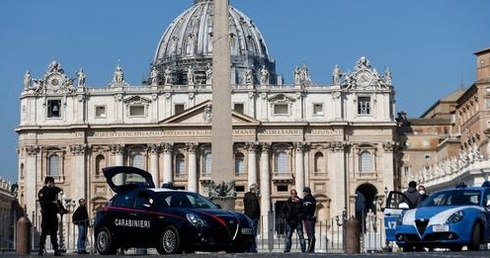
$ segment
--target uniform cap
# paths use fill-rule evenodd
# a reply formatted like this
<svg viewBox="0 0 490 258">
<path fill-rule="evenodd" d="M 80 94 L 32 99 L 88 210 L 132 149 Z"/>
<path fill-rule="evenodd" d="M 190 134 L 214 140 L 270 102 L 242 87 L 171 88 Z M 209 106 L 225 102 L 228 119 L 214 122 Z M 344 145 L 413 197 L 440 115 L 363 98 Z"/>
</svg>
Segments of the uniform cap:
<svg viewBox="0 0 490 258">
<path fill-rule="evenodd" d="M 311 191 L 310 187 L 306 186 L 303 190 L 304 193 L 309 193 L 310 195 Z"/>
</svg>

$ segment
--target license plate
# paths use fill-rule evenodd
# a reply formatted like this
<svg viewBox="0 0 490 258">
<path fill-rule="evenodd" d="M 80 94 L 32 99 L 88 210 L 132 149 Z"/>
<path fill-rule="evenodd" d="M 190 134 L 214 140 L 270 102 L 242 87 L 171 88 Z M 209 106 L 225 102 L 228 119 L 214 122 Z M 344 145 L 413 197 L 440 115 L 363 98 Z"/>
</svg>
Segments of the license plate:
<svg viewBox="0 0 490 258">
<path fill-rule="evenodd" d="M 447 225 L 433 225 L 433 232 L 445 232 L 449 231 L 449 226 Z"/>
<path fill-rule="evenodd" d="M 252 235 L 253 233 L 252 228 L 242 228 L 241 231 L 242 234 L 247 235 Z"/>
</svg>

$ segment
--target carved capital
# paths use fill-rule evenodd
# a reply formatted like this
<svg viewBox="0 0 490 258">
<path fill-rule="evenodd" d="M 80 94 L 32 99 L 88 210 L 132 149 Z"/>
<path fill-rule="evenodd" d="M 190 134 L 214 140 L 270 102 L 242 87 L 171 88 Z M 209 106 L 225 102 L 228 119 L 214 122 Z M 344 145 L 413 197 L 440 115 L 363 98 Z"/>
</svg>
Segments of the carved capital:
<svg viewBox="0 0 490 258">
<path fill-rule="evenodd" d="M 348 144 L 343 142 L 332 142 L 328 144 L 328 149 L 329 147 L 332 152 L 343 152 L 347 147 L 348 149 Z"/>
<path fill-rule="evenodd" d="M 162 147 L 164 153 L 172 153 L 173 149 L 173 144 L 171 143 L 163 143 L 161 147 Z"/>
<path fill-rule="evenodd" d="M 151 154 L 157 154 L 159 153 L 161 149 L 161 145 L 159 144 L 151 143 L 153 144 L 148 144 L 148 147 Z"/>
<path fill-rule="evenodd" d="M 262 152 L 269 152 L 271 147 L 271 145 L 267 143 L 261 143 L 261 146 Z"/>
<path fill-rule="evenodd" d="M 385 142 L 384 144 L 383 142 L 383 147 L 384 151 L 388 152 L 392 152 L 393 151 L 395 146 L 394 142 Z"/>
<path fill-rule="evenodd" d="M 186 147 L 187 151 L 191 153 L 195 153 L 197 149 L 198 145 L 197 143 L 186 143 Z"/>
<path fill-rule="evenodd" d="M 35 145 L 30 145 L 25 147 L 25 152 L 26 152 L 28 156 L 34 156 L 38 154 L 39 152 L 39 147 Z"/>
<path fill-rule="evenodd" d="M 257 151 L 259 147 L 259 143 L 257 142 L 247 142 L 246 144 L 245 142 L 246 148 L 249 152 L 255 152 Z"/>
<path fill-rule="evenodd" d="M 114 144 L 110 146 L 110 149 L 112 154 L 124 154 L 124 145 L 120 144 Z"/>
<path fill-rule="evenodd" d="M 71 154 L 78 155 L 85 154 L 87 147 L 87 145 L 85 144 L 74 144 L 69 146 L 70 150 L 73 153 Z"/>
</svg>

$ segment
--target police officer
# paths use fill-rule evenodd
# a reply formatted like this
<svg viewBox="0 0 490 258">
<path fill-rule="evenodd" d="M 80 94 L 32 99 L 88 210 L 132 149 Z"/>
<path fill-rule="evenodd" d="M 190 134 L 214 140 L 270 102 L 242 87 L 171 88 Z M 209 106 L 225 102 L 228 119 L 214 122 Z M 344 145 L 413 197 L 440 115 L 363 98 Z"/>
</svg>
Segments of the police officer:
<svg viewBox="0 0 490 258">
<path fill-rule="evenodd" d="M 304 195 L 303 202 L 303 214 L 304 226 L 308 239 L 308 243 L 307 252 L 314 253 L 315 243 L 316 240 L 315 235 L 315 225 L 316 219 L 315 214 L 316 204 L 316 200 L 311 193 L 311 187 L 305 186 L 303 191 Z"/>
<path fill-rule="evenodd" d="M 61 252 L 59 251 L 57 237 L 58 223 L 58 219 L 57 214 L 62 212 L 64 209 L 58 199 L 58 194 L 62 191 L 61 188 L 55 186 L 55 181 L 53 177 L 47 176 L 44 181 L 45 186 L 38 192 L 38 199 L 41 206 L 42 221 L 41 226 L 41 234 L 39 242 L 39 251 L 38 255 L 42 256 L 45 250 L 45 244 L 47 235 L 49 234 L 51 238 L 51 242 L 53 247 L 55 256 L 61 256 Z"/>
<path fill-rule="evenodd" d="M 253 183 L 249 188 L 249 192 L 245 193 L 243 200 L 244 208 L 244 212 L 252 221 L 252 229 L 255 236 L 251 242 L 248 252 L 253 253 L 257 253 L 257 247 L 255 238 L 257 235 L 258 222 L 260 218 L 260 205 L 258 197 L 258 189 L 257 184 Z"/>
</svg>

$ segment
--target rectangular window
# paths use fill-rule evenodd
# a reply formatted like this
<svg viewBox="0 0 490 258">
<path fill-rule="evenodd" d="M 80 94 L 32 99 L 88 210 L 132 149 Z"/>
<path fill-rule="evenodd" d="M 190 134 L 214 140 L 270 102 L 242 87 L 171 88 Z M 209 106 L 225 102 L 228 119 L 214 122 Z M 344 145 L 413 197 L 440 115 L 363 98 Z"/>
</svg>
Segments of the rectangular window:
<svg viewBox="0 0 490 258">
<path fill-rule="evenodd" d="M 61 113 L 61 100 L 48 100 L 47 107 L 47 116 L 50 118 L 59 118 Z"/>
<path fill-rule="evenodd" d="M 235 112 L 242 113 L 243 115 L 244 111 L 244 104 L 242 103 L 234 103 L 233 111 L 234 110 Z"/>
<path fill-rule="evenodd" d="M 287 115 L 289 113 L 288 110 L 288 104 L 275 104 L 274 107 L 273 111 L 275 115 Z"/>
<path fill-rule="evenodd" d="M 183 113 L 185 108 L 184 105 L 185 104 L 175 104 L 174 107 L 175 111 L 175 115 L 177 115 Z"/>
<path fill-rule="evenodd" d="M 141 105 L 131 105 L 130 108 L 129 112 L 130 112 L 129 116 L 145 116 L 145 106 Z"/>
<path fill-rule="evenodd" d="M 95 109 L 95 117 L 98 118 L 105 118 L 106 116 L 106 111 L 105 106 L 96 106 Z"/>
<path fill-rule="evenodd" d="M 324 114 L 323 109 L 323 104 L 313 104 L 313 115 L 322 115 Z"/>
<path fill-rule="evenodd" d="M 370 112 L 371 107 L 370 102 L 370 97 L 359 97 L 358 100 L 358 114 L 363 115 L 368 115 L 372 112 Z"/>
<path fill-rule="evenodd" d="M 288 192 L 289 188 L 288 190 L 288 185 L 284 185 L 280 184 L 281 185 L 277 185 L 276 190 L 277 188 L 277 192 Z"/>
<path fill-rule="evenodd" d="M 406 166 L 403 167 L 403 172 L 405 177 L 408 177 L 410 173 L 410 167 Z"/>
<path fill-rule="evenodd" d="M 488 98 L 486 101 L 486 106 L 487 110 L 490 110 L 490 101 Z"/>
</svg>

